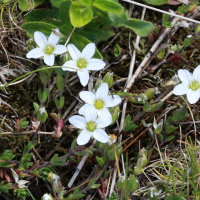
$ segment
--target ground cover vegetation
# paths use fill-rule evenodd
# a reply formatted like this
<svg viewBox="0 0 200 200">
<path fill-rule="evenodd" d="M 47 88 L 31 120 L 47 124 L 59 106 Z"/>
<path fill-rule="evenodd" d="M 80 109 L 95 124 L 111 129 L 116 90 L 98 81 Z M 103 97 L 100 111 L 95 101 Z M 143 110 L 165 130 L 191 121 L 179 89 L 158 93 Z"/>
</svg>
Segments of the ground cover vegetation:
<svg viewBox="0 0 200 200">
<path fill-rule="evenodd" d="M 200 9 L 198 1 L 176 0 L 145 0 L 141 1 L 91 0 L 0 0 L 0 7 L 0 112 L 0 199 L 68 200 L 79 199 L 102 199 L 107 200 L 148 199 L 152 200 L 163 199 L 169 200 L 200 199 L 200 141 L 199 137 L 200 57 Z"/>
</svg>

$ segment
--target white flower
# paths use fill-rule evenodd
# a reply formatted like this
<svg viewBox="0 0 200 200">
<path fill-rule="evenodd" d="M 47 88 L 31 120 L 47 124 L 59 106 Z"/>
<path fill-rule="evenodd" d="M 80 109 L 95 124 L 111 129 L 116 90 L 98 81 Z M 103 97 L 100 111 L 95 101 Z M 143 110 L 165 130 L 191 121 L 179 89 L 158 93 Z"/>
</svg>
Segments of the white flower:
<svg viewBox="0 0 200 200">
<path fill-rule="evenodd" d="M 176 95 L 182 95 L 187 94 L 187 98 L 189 102 L 189 103 L 193 104 L 197 102 L 199 100 L 200 94 L 200 65 L 194 70 L 193 75 L 187 70 L 183 69 L 178 70 L 178 76 L 182 83 L 178 85 L 174 88 L 173 93 Z"/>
<path fill-rule="evenodd" d="M 86 115 L 84 117 L 76 115 L 73 116 L 69 118 L 69 122 L 74 126 L 82 130 L 79 135 L 77 139 L 77 143 L 80 145 L 82 145 L 86 144 L 89 140 L 91 136 L 95 138 L 96 140 L 101 142 L 104 143 L 108 142 L 108 138 L 109 140 L 107 133 L 101 128 L 107 127 L 112 121 L 112 119 L 105 117 L 101 117 L 97 118 L 97 114 L 94 109 L 89 108 L 85 111 L 84 115 Z"/>
<path fill-rule="evenodd" d="M 58 43 L 59 39 L 59 37 L 52 32 L 48 39 L 48 41 L 44 34 L 38 31 L 37 31 L 35 32 L 34 33 L 34 39 L 38 47 L 33 49 L 27 53 L 26 57 L 28 58 L 32 58 L 36 59 L 42 57 L 43 57 L 44 61 L 48 66 L 52 66 L 54 65 L 55 55 L 59 55 L 62 54 L 67 51 L 67 47 L 66 47 L 62 45 L 55 45 Z M 55 29 L 56 32 L 60 33 L 58 29 Z"/>
<path fill-rule="evenodd" d="M 150 197 L 159 196 L 161 194 L 162 190 L 156 191 L 158 190 L 154 187 L 150 188 L 151 193 L 150 191 Z"/>
<path fill-rule="evenodd" d="M 41 106 L 39 110 L 41 116 L 43 113 L 46 113 L 45 107 Z"/>
<path fill-rule="evenodd" d="M 126 177 L 124 174 L 123 176 L 120 172 L 119 176 L 118 180 L 120 181 L 118 182 L 124 182 Z"/>
<path fill-rule="evenodd" d="M 52 196 L 48 194 L 45 194 L 43 195 L 41 200 L 53 200 L 53 197 Z"/>
<path fill-rule="evenodd" d="M 97 89 L 96 93 L 94 93 L 87 91 L 83 91 L 79 93 L 80 98 L 84 101 L 85 101 L 86 104 L 82 106 L 79 110 L 79 114 L 84 115 L 85 111 L 90 108 L 91 108 L 95 110 L 98 116 L 106 116 L 112 119 L 112 117 L 108 109 L 106 108 L 111 107 L 113 107 L 117 105 L 121 102 L 121 97 L 117 95 L 109 95 L 109 88 L 107 83 L 104 83 Z"/>
<path fill-rule="evenodd" d="M 18 185 L 19 188 L 25 188 L 26 187 L 25 184 L 26 184 L 30 181 L 23 180 L 19 180 L 19 177 L 17 173 L 12 169 L 11 169 L 13 177 L 14 177 L 15 181 Z"/>
<path fill-rule="evenodd" d="M 89 74 L 88 70 L 100 70 L 104 68 L 106 64 L 105 62 L 100 59 L 98 59 L 92 58 L 95 52 L 95 44 L 93 43 L 89 43 L 83 50 L 81 53 L 73 44 L 69 44 L 67 47 L 71 57 L 72 57 L 72 60 L 67 61 L 63 66 L 68 67 L 74 68 L 75 69 L 70 69 L 62 68 L 65 72 L 65 70 L 72 71 L 76 71 L 82 85 L 85 86 L 86 86 L 89 80 Z"/>
</svg>

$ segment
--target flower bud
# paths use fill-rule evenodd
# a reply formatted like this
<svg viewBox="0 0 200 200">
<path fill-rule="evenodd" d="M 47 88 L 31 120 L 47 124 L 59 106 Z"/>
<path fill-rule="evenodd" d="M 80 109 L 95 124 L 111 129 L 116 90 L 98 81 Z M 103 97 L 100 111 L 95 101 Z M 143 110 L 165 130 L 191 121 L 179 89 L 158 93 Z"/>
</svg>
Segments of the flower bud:
<svg viewBox="0 0 200 200">
<path fill-rule="evenodd" d="M 61 55 L 61 60 L 60 58 L 61 65 L 62 65 L 69 60 L 69 52 L 68 52 L 66 53 L 65 53 Z"/>
<path fill-rule="evenodd" d="M 117 136 L 113 134 L 112 134 L 108 136 L 110 137 L 109 138 L 108 143 L 110 146 L 116 142 L 117 138 Z"/>
<path fill-rule="evenodd" d="M 56 192 L 57 193 L 59 193 L 61 191 L 63 186 L 62 185 L 61 180 L 60 182 L 60 177 L 58 175 L 54 174 L 53 175 L 53 185 Z"/>
<path fill-rule="evenodd" d="M 119 190 L 122 190 L 124 188 L 125 182 L 125 174 L 124 176 L 120 174 L 119 173 L 119 177 L 117 182 L 116 183 L 117 186 Z"/>
<path fill-rule="evenodd" d="M 133 103 L 145 104 L 145 103 L 147 100 L 147 96 L 143 93 L 144 94 L 141 94 L 137 95 L 139 94 L 134 94 L 130 97 L 129 98 L 128 100 Z"/>
<path fill-rule="evenodd" d="M 134 168 L 134 173 L 135 175 L 139 175 L 143 173 L 143 169 L 140 165 L 136 165 Z"/>
<path fill-rule="evenodd" d="M 145 149 L 143 148 L 142 148 L 139 153 L 139 158 L 137 162 L 137 165 L 141 165 L 139 166 L 144 167 L 147 165 L 147 153 Z"/>
<path fill-rule="evenodd" d="M 109 88 L 111 88 L 113 84 L 113 71 L 112 73 L 108 72 L 107 72 L 103 79 L 104 82 L 108 84 Z"/>
<path fill-rule="evenodd" d="M 117 120 L 119 116 L 120 112 L 120 110 L 118 106 L 114 106 L 116 107 L 109 108 L 111 109 L 109 110 L 111 114 L 112 118 L 112 121 L 110 125 L 113 125 Z"/>
<path fill-rule="evenodd" d="M 52 182 L 53 181 L 53 177 L 54 175 L 52 172 L 48 173 L 47 178 L 48 183 L 49 182 Z"/>
<path fill-rule="evenodd" d="M 137 190 L 139 185 L 138 181 L 135 176 L 136 175 L 130 175 L 128 180 L 127 183 L 127 190 L 132 193 L 136 191 Z"/>
<path fill-rule="evenodd" d="M 156 92 L 156 88 L 151 88 L 147 89 L 144 93 L 148 99 L 152 99 L 154 96 Z"/>
<path fill-rule="evenodd" d="M 50 195 L 52 194 L 44 194 L 41 199 L 42 200 L 54 200 L 52 196 Z"/>
</svg>

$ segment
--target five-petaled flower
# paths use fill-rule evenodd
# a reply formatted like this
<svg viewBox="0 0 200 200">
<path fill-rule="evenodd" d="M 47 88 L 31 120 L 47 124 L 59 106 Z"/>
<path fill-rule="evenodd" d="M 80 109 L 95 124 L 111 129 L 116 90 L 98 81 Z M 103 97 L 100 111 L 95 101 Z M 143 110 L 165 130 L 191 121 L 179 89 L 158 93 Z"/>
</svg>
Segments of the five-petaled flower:
<svg viewBox="0 0 200 200">
<path fill-rule="evenodd" d="M 108 142 L 109 138 L 107 134 L 102 128 L 107 127 L 112 121 L 112 119 L 106 117 L 101 116 L 97 118 L 97 114 L 95 110 L 90 107 L 85 111 L 84 116 L 75 115 L 69 118 L 69 122 L 74 126 L 80 129 L 81 129 L 81 131 L 77 139 L 77 143 L 80 145 L 82 145 L 86 144 L 89 140 L 91 136 L 95 138 L 96 140 L 101 142 L 104 143 Z"/>
<path fill-rule="evenodd" d="M 182 69 L 178 70 L 178 76 L 182 83 L 178 85 L 174 88 L 173 93 L 176 95 L 182 95 L 187 94 L 187 98 L 189 102 L 189 103 L 193 104 L 197 102 L 199 100 L 200 94 L 200 64 L 194 71 L 192 75 L 188 70 Z"/>
<path fill-rule="evenodd" d="M 44 61 L 44 63 L 48 65 L 48 66 L 52 66 L 54 65 L 55 55 L 59 55 L 62 54 L 67 51 L 67 47 L 66 47 L 63 45 L 57 45 L 58 41 L 59 41 L 59 37 L 52 32 L 48 39 L 48 41 L 44 34 L 38 31 L 37 31 L 35 32 L 34 33 L 34 39 L 38 47 L 33 49 L 27 53 L 26 57 L 28 58 L 32 58 L 36 59 L 42 57 L 43 57 Z M 55 29 L 56 32 L 60 33 L 58 29 Z"/>
<path fill-rule="evenodd" d="M 94 93 L 87 91 L 83 91 L 79 93 L 80 97 L 86 104 L 82 106 L 79 110 L 79 114 L 84 115 L 87 109 L 94 109 L 96 112 L 98 116 L 105 116 L 112 119 L 112 117 L 108 109 L 106 108 L 111 107 L 113 107 L 117 105 L 121 102 L 121 97 L 117 95 L 109 95 L 109 88 L 107 83 L 103 83 L 97 90 L 96 93 Z"/>
<path fill-rule="evenodd" d="M 92 58 L 95 52 L 95 44 L 93 43 L 89 43 L 83 50 L 81 53 L 73 44 L 69 44 L 68 47 L 67 45 L 69 53 L 72 58 L 72 60 L 70 60 L 64 63 L 63 67 L 70 67 L 74 69 L 62 68 L 65 72 L 65 70 L 72 71 L 76 71 L 82 85 L 85 86 L 88 84 L 89 78 L 89 74 L 88 70 L 100 70 L 104 68 L 106 64 L 103 60 L 94 58 Z"/>
</svg>

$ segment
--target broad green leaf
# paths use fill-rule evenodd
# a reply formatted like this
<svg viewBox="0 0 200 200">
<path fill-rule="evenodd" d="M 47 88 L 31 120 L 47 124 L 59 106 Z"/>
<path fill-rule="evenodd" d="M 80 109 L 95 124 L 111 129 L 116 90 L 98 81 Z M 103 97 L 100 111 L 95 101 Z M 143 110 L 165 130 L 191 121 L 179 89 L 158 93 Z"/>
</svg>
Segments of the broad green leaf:
<svg viewBox="0 0 200 200">
<path fill-rule="evenodd" d="M 87 7 L 91 7 L 92 0 L 78 0 L 81 5 L 82 3 L 82 5 Z"/>
<path fill-rule="evenodd" d="M 53 8 L 54 7 L 60 8 L 59 7 L 63 0 L 50 0 L 52 4 Z"/>
<path fill-rule="evenodd" d="M 56 26 L 43 22 L 35 21 L 37 22 L 29 22 L 25 23 L 21 26 L 22 28 L 23 29 L 30 33 L 34 33 L 36 30 L 41 32 L 46 35 L 49 36 L 49 34 L 53 31 L 51 30 L 57 28 Z"/>
<path fill-rule="evenodd" d="M 62 22 L 67 24 L 71 24 L 70 20 L 69 11 L 70 13 L 71 0 L 65 0 L 67 1 L 62 1 L 62 3 L 60 5 L 59 10 L 59 14 Z"/>
<path fill-rule="evenodd" d="M 45 0 L 36 0 L 32 1 L 32 0 L 31 1 L 25 0 L 20 0 L 19 3 L 19 8 L 23 11 L 27 11 L 34 8 L 35 7 L 43 3 Z"/>
<path fill-rule="evenodd" d="M 78 195 L 74 195 L 73 198 L 74 199 L 80 199 L 84 197 L 86 195 L 82 194 L 76 194 Z"/>
<path fill-rule="evenodd" d="M 37 103 L 33 102 L 33 107 L 34 105 L 35 112 L 38 112 L 39 108 L 39 105 Z"/>
<path fill-rule="evenodd" d="M 175 109 L 172 119 L 173 123 L 174 122 L 182 121 L 186 116 L 187 114 L 187 110 L 185 110 L 181 111 L 181 109 L 177 109 L 176 111 Z"/>
<path fill-rule="evenodd" d="M 174 135 L 170 135 L 168 136 L 167 136 L 164 142 L 168 142 L 174 139 L 175 136 Z"/>
<path fill-rule="evenodd" d="M 24 22 L 28 22 L 39 21 L 46 19 L 50 19 L 53 20 L 58 19 L 56 20 L 60 19 L 58 12 L 56 10 L 52 10 L 48 9 L 48 10 L 41 9 L 38 9 L 31 11 L 29 14 L 24 17 Z"/>
<path fill-rule="evenodd" d="M 56 165 L 58 162 L 58 154 L 55 154 L 51 159 L 50 161 L 51 165 Z"/>
<path fill-rule="evenodd" d="M 165 130 L 167 134 L 169 134 L 175 131 L 178 127 L 176 127 L 172 125 L 170 126 L 165 127 Z"/>
<path fill-rule="evenodd" d="M 44 19 L 40 21 L 54 26 L 59 27 L 62 25 L 62 21 L 60 20 L 58 20 L 54 19 L 56 20 L 52 19 Z"/>
<path fill-rule="evenodd" d="M 85 25 L 91 21 L 93 17 L 93 13 L 92 9 L 85 7 L 84 7 L 77 2 L 73 2 L 70 8 L 70 14 L 71 22 L 74 27 L 81 27 Z"/>
<path fill-rule="evenodd" d="M 169 0 L 143 0 L 145 3 L 153 5 L 160 5 L 168 3 Z"/>
<path fill-rule="evenodd" d="M 123 7 L 118 3 L 116 3 L 110 0 L 96 0 L 92 2 L 92 6 L 94 6 L 99 9 L 105 11 L 109 12 L 118 13 L 123 11 Z"/>
<path fill-rule="evenodd" d="M 112 21 L 112 25 L 117 26 L 115 27 L 120 27 L 124 26 L 131 29 L 132 30 L 137 34 L 143 37 L 145 37 L 149 35 L 152 31 L 154 27 L 150 22 L 148 22 L 136 19 L 129 17 L 127 13 L 124 10 L 123 12 L 117 13 L 108 13 L 108 15 L 111 21 Z"/>
</svg>

